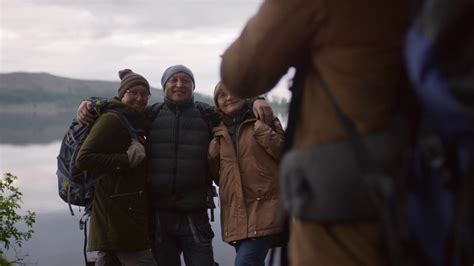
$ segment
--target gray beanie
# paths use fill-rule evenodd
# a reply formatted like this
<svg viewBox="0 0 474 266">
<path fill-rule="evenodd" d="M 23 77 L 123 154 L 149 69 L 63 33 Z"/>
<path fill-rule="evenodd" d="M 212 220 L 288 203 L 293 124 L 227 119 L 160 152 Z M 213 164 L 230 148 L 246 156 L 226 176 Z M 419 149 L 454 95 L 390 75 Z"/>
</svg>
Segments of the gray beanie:
<svg viewBox="0 0 474 266">
<path fill-rule="evenodd" d="M 193 91 L 195 87 L 195 83 L 193 74 L 191 70 L 187 67 L 183 65 L 175 65 L 167 68 L 164 72 L 161 79 L 161 83 L 163 90 L 165 89 L 165 85 L 168 80 L 175 74 L 181 72 L 186 74 L 190 76 L 192 80 L 193 84 Z"/>
</svg>

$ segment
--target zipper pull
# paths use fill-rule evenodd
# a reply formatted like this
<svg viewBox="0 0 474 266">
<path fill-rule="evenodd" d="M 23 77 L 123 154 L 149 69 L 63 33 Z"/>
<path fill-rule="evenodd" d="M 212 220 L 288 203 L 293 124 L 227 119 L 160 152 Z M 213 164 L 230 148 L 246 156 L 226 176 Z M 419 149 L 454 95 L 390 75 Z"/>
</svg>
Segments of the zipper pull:
<svg viewBox="0 0 474 266">
<path fill-rule="evenodd" d="M 180 109 L 178 105 L 176 105 L 176 117 L 179 117 L 180 115 Z"/>
</svg>

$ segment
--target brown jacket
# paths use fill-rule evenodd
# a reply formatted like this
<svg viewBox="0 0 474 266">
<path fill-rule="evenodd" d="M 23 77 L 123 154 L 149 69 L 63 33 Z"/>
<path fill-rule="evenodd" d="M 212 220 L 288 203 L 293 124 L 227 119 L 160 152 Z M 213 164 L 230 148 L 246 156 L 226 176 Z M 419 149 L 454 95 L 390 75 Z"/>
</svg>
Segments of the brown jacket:
<svg viewBox="0 0 474 266">
<path fill-rule="evenodd" d="M 265 0 L 256 15 L 248 22 L 241 35 L 224 53 L 221 68 L 222 81 L 230 92 L 240 97 L 248 97 L 261 94 L 270 90 L 288 70 L 288 68 L 303 63 L 302 59 L 309 60 L 305 79 L 300 121 L 296 129 L 293 148 L 302 148 L 343 138 L 345 134 L 339 123 L 327 96 L 321 88 L 321 80 L 325 81 L 343 110 L 355 123 L 359 131 L 364 134 L 386 128 L 392 115 L 396 112 L 399 97 L 407 87 L 404 77 L 401 48 L 405 27 L 408 22 L 407 1 L 393 0 L 389 1 L 371 0 L 355 1 L 339 0 Z"/>
<path fill-rule="evenodd" d="M 399 101 L 404 95 L 408 87 L 403 70 L 402 45 L 405 29 L 409 22 L 408 1 L 390 0 L 364 0 L 360 1 L 342 0 L 265 0 L 257 13 L 248 23 L 240 36 L 224 53 L 221 68 L 221 77 L 225 86 L 231 93 L 241 97 L 249 97 L 266 92 L 273 88 L 290 67 L 306 64 L 302 95 L 301 114 L 294 133 L 293 149 L 300 149 L 345 138 L 345 134 L 327 96 L 322 89 L 322 80 L 326 83 L 343 111 L 355 124 L 359 132 L 366 134 L 384 129 L 389 125 L 391 118 L 398 110 Z M 384 265 L 380 255 L 381 237 L 378 224 L 338 223 L 328 225 L 295 219 L 291 225 L 291 263 L 295 265 Z"/>
<path fill-rule="evenodd" d="M 235 148 L 227 129 L 223 123 L 213 129 L 214 137 L 209 146 L 209 159 L 211 171 L 215 181 L 219 186 L 219 190 L 221 209 L 221 225 L 223 241 L 228 242 L 255 237 L 265 236 L 281 232 L 282 228 L 281 220 L 277 216 L 279 190 L 278 185 L 278 162 L 283 142 L 283 130 L 279 121 L 276 117 L 274 121 L 276 132 L 267 125 L 254 119 L 248 119 L 241 123 L 236 136 L 237 149 Z"/>
</svg>

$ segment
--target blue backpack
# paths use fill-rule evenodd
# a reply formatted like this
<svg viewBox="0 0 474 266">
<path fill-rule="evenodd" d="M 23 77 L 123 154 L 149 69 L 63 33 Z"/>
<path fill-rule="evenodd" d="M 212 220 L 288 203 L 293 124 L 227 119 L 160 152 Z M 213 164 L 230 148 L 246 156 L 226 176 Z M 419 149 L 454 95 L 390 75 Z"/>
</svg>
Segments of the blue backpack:
<svg viewBox="0 0 474 266">
<path fill-rule="evenodd" d="M 419 14 L 407 33 L 405 52 L 407 70 L 421 109 L 421 124 L 418 128 L 416 141 L 410 153 L 406 187 L 403 204 L 406 241 L 411 243 L 412 258 L 409 262 L 418 265 L 471 265 L 474 261 L 473 225 L 474 161 L 474 7 L 474 1 L 466 0 L 428 0 L 423 2 Z M 407 261 L 401 261 L 405 266 Z M 403 240 L 403 234 L 399 234 Z"/>
<path fill-rule="evenodd" d="M 81 170 L 76 167 L 76 158 L 83 143 L 86 139 L 91 129 L 92 125 L 81 125 L 74 119 L 70 125 L 62 141 L 57 159 L 57 166 L 58 190 L 60 198 L 68 204 L 71 214 L 74 215 L 71 205 L 83 207 L 87 215 L 90 210 L 94 194 L 94 184 L 100 177 L 91 175 L 86 171 Z M 110 112 L 117 116 L 125 127 L 128 129 L 131 138 L 137 139 L 137 135 L 135 130 L 125 116 L 118 111 L 110 108 L 106 108 L 108 103 L 107 99 L 101 98 L 91 98 L 93 112 L 98 115 L 106 112 Z"/>
</svg>

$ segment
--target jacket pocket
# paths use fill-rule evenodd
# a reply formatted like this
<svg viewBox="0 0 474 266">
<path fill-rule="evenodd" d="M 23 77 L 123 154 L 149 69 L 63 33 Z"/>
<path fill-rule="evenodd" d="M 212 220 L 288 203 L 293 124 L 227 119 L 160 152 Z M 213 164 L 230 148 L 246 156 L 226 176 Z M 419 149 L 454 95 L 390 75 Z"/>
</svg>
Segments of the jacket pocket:
<svg viewBox="0 0 474 266">
<path fill-rule="evenodd" d="M 112 204 L 116 205 L 122 214 L 126 215 L 125 219 L 132 221 L 136 224 L 141 226 L 147 224 L 147 199 L 145 193 L 142 191 L 135 191 L 137 192 L 122 193 L 110 195 L 109 198 L 111 200 Z"/>
<path fill-rule="evenodd" d="M 395 169 L 399 160 L 400 150 L 394 145 L 387 145 L 395 142 L 384 133 L 365 136 L 361 140 L 367 149 L 368 153 L 370 172 L 366 172 L 361 167 L 350 140 L 345 140 L 324 144 L 309 148 L 291 151 L 287 153 L 283 159 L 281 167 L 282 181 L 282 197 L 287 211 L 293 216 L 301 219 L 322 222 L 334 222 L 360 220 L 375 220 L 378 216 L 373 196 L 383 184 L 390 182 L 390 169 Z"/>
<path fill-rule="evenodd" d="M 193 238 L 196 243 L 206 245 L 210 245 L 212 244 L 212 240 L 214 237 L 214 233 L 209 222 L 209 219 L 207 215 L 207 212 L 203 212 L 196 215 L 189 215 L 188 218 L 190 228 L 193 235 Z"/>
</svg>

